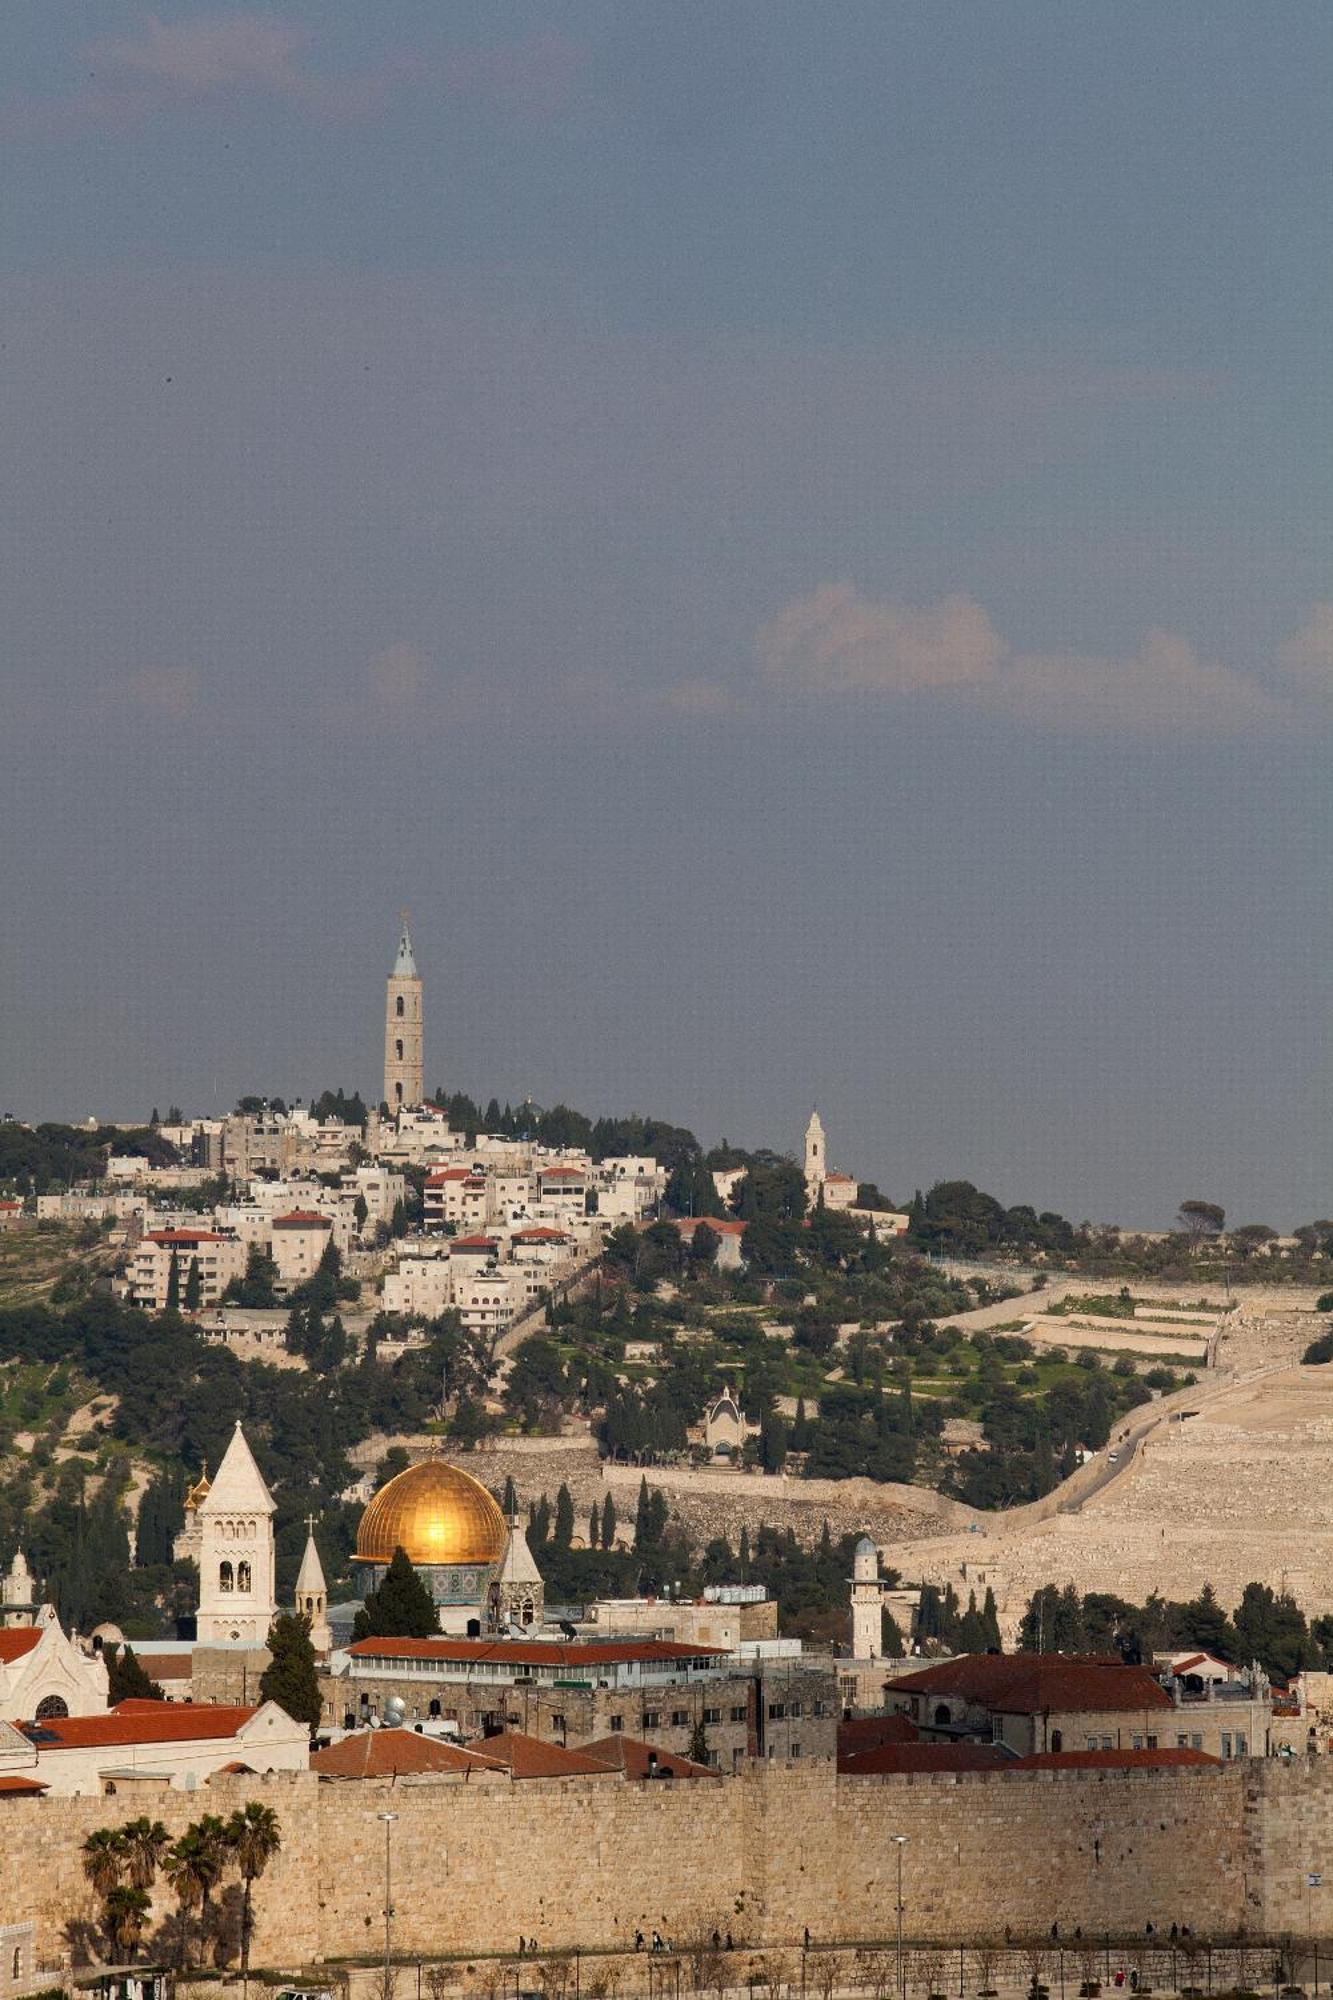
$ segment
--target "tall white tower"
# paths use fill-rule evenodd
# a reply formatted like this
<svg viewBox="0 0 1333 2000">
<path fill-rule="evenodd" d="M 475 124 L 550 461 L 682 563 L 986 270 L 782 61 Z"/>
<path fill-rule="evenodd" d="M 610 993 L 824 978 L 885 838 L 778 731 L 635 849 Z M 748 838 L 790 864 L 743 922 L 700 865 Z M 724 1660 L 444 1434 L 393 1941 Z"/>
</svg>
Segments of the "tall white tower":
<svg viewBox="0 0 1333 2000">
<path fill-rule="evenodd" d="M 384 1066 L 384 1100 L 391 1114 L 420 1105 L 424 1096 L 423 1023 L 423 984 L 414 959 L 405 911 L 397 954 L 387 982 Z"/>
<path fill-rule="evenodd" d="M 813 1110 L 805 1134 L 805 1158 L 804 1173 L 808 1205 L 812 1208 L 816 1205 L 819 1193 L 826 1177 L 827 1159 L 825 1133 L 818 1112 Z"/>
<path fill-rule="evenodd" d="M 313 1516 L 307 1516 L 308 1538 L 296 1584 L 295 1599 L 295 1614 L 309 1619 L 311 1641 L 317 1653 L 327 1653 L 332 1648 L 332 1635 L 327 1616 L 327 1587 L 313 1534 Z"/>
<path fill-rule="evenodd" d="M 853 1656 L 858 1659 L 877 1659 L 882 1653 L 882 1587 L 880 1582 L 878 1548 L 868 1535 L 863 1535 L 855 1546 L 851 1589 L 852 1645 Z"/>
<path fill-rule="evenodd" d="M 197 1508 L 200 1537 L 200 1599 L 196 1632 L 201 1643 L 240 1642 L 262 1647 L 276 1613 L 273 1520 L 275 1506 L 238 1422 L 211 1486 Z"/>
</svg>

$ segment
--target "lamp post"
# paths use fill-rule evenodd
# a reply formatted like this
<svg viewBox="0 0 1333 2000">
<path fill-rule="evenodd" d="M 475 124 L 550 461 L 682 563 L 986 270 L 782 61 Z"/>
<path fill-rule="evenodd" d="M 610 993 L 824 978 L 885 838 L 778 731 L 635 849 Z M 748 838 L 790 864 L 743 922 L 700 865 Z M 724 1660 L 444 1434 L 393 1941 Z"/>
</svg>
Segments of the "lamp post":
<svg viewBox="0 0 1333 2000">
<path fill-rule="evenodd" d="M 905 2000 L 903 1949 L 903 1852 L 910 1836 L 894 1834 L 889 1837 L 897 1846 L 896 1949 L 896 1981 L 899 2000 Z"/>
<path fill-rule="evenodd" d="M 391 2000 L 391 1928 L 393 1911 L 392 1904 L 391 1840 L 392 1826 L 400 1816 L 395 1812 L 384 1811 L 378 1815 L 385 1826 L 384 1909 L 384 1960 L 383 1983 L 381 2000 Z"/>
</svg>

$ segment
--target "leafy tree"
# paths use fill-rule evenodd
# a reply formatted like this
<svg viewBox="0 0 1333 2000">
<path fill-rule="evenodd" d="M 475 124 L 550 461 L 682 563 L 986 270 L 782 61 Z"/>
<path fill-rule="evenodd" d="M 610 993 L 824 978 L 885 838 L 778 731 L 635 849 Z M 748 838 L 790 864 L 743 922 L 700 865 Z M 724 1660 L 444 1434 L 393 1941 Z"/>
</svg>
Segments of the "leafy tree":
<svg viewBox="0 0 1333 2000">
<path fill-rule="evenodd" d="M 315 1652 L 310 1637 L 310 1620 L 302 1615 L 278 1613 L 266 1638 L 271 1658 L 260 1679 L 260 1699 L 273 1701 L 295 1720 L 305 1722 L 313 1736 L 321 1720 L 322 1704 L 318 1681 Z"/>
<path fill-rule="evenodd" d="M 699 1154 L 690 1154 L 681 1159 L 669 1177 L 664 1196 L 665 1205 L 674 1214 L 685 1217 L 720 1216 L 724 1213 L 724 1205 L 718 1195 L 712 1169 Z"/>
<path fill-rule="evenodd" d="M 398 1547 L 379 1587 L 368 1594 L 353 1623 L 353 1640 L 381 1636 L 430 1637 L 439 1631 L 436 1607 L 431 1595 L 402 1548 Z"/>
<path fill-rule="evenodd" d="M 1180 1204 L 1178 1219 L 1180 1228 L 1189 1236 L 1192 1245 L 1197 1246 L 1202 1240 L 1220 1236 L 1225 1226 L 1225 1210 L 1221 1206 L 1198 1199 L 1189 1199 Z"/>
<path fill-rule="evenodd" d="M 1285 1678 L 1299 1671 L 1304 1664 L 1311 1647 L 1304 1615 L 1288 1592 L 1275 1593 L 1270 1586 L 1252 1581 L 1246 1585 L 1233 1619 L 1239 1656 L 1243 1661 L 1256 1660 L 1269 1672 Z"/>
<path fill-rule="evenodd" d="M 226 1824 L 226 1839 L 241 1876 L 243 1891 L 241 1934 L 242 1982 L 248 1980 L 250 1944 L 252 1925 L 252 1886 L 281 1848 L 280 1825 L 276 1811 L 265 1805 L 250 1800 L 244 1807 L 233 1812 Z"/>
<path fill-rule="evenodd" d="M 722 1240 L 720 1232 L 713 1228 L 705 1221 L 700 1221 L 696 1226 L 690 1243 L 689 1254 L 690 1263 L 697 1269 L 703 1269 L 716 1264 Z"/>
<path fill-rule="evenodd" d="M 708 1743 L 705 1723 L 701 1717 L 696 1720 L 692 1731 L 688 1753 L 690 1760 L 702 1766 L 710 1763 L 710 1751 Z"/>
</svg>

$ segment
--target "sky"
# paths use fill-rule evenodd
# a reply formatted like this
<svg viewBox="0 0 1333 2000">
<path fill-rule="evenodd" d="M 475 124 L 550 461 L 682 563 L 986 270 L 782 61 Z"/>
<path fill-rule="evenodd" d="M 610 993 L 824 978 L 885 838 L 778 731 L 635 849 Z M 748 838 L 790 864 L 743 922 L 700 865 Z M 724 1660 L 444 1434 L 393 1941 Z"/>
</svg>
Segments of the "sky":
<svg viewBox="0 0 1333 2000">
<path fill-rule="evenodd" d="M 428 1084 L 673 1119 L 704 1138 L 794 1150 L 816 1103 L 834 1164 L 902 1199 L 945 1176 L 1072 1216 L 1165 1228 L 1186 1197 L 1281 1227 L 1333 1212 L 1328 763 L 1333 750 L 1332 13 L 1325 0 L 1179 0 L 674 1 L 670 7 L 284 0 L 277 6 L 9 0 L 0 32 L 0 779 L 6 811 L 0 886 L 0 1107 L 28 1120 L 227 1109 L 243 1092 L 379 1091 L 383 990 L 404 905 L 426 983 Z"/>
</svg>

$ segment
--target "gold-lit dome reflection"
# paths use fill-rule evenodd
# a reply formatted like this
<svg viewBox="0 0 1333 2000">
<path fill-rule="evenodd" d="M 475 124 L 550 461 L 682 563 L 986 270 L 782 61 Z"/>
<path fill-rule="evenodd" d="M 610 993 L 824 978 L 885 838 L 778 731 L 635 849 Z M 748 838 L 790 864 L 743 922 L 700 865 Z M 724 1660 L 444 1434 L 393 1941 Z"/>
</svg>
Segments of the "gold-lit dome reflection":
<svg viewBox="0 0 1333 2000">
<path fill-rule="evenodd" d="M 492 1564 L 503 1556 L 509 1532 L 500 1509 L 486 1488 L 468 1473 L 439 1459 L 427 1459 L 395 1475 L 371 1500 L 359 1524 L 355 1561 L 387 1565 L 400 1546 L 414 1565 Z"/>
</svg>

